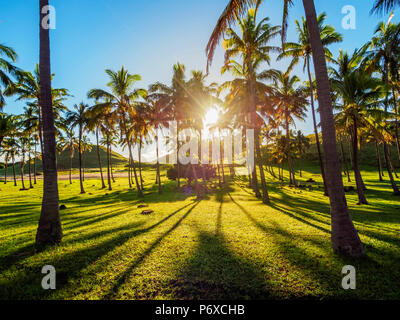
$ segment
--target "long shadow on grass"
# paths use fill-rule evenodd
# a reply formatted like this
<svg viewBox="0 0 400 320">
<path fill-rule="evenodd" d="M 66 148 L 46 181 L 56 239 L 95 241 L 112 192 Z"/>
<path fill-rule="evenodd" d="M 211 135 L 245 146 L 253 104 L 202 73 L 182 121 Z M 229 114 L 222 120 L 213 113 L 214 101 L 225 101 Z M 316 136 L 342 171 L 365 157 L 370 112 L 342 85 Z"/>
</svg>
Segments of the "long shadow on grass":
<svg viewBox="0 0 400 320">
<path fill-rule="evenodd" d="M 0 298 L 15 299 L 21 299 L 21 286 L 24 286 L 24 299 L 31 299 L 47 297 L 51 295 L 51 292 L 44 292 L 40 284 L 41 279 L 40 275 L 40 271 L 44 264 L 48 263 L 55 266 L 57 273 L 57 292 L 67 285 L 69 280 L 79 277 L 82 270 L 115 248 L 122 245 L 130 239 L 152 230 L 168 220 L 191 204 L 189 203 L 176 210 L 156 223 L 148 227 L 131 231 L 134 225 L 123 226 L 115 229 L 114 232 L 128 230 L 130 231 L 118 235 L 89 247 L 69 253 L 59 253 L 58 257 L 52 259 L 51 255 L 45 259 L 40 259 L 40 264 L 34 267 L 30 266 L 29 269 L 25 269 L 23 265 L 15 266 L 16 263 L 21 262 L 34 254 L 34 250 L 30 250 L 29 255 L 23 256 L 15 256 L 15 253 L 4 258 L 2 262 L 2 271 L 7 269 L 13 266 L 19 269 L 16 276 L 11 279 L 4 281 L 0 289 Z M 103 236 L 104 231 L 81 236 L 78 241 L 83 241 Z M 49 249 L 42 255 L 48 255 L 48 251 L 54 249 Z M 33 249 L 33 243 L 27 247 Z"/>
<path fill-rule="evenodd" d="M 166 237 L 178 227 L 181 223 L 193 210 L 199 203 L 198 201 L 190 208 L 186 212 L 171 228 L 160 236 L 137 258 L 127 267 L 125 271 L 118 275 L 114 281 L 111 289 L 107 293 L 103 295 L 102 299 L 111 299 L 117 294 L 119 289 L 127 280 L 131 274 L 152 251 L 162 242 L 165 237 Z"/>
</svg>

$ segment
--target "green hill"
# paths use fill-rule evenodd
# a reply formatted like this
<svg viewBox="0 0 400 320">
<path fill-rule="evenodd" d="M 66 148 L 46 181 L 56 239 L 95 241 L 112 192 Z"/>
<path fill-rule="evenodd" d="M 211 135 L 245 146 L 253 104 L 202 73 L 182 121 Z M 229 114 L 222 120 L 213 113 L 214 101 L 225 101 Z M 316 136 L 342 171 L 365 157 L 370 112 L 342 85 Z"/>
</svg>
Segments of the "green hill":
<svg viewBox="0 0 400 320">
<path fill-rule="evenodd" d="M 361 166 L 377 167 L 377 156 L 375 143 L 363 143 L 359 151 L 359 162 Z M 313 164 L 318 165 L 318 156 L 316 144 L 315 140 L 315 136 L 316 135 L 312 134 L 307 136 L 310 140 L 311 144 L 310 148 L 305 156 L 305 160 L 310 162 Z M 396 146 L 392 145 L 389 149 L 390 151 L 392 162 L 395 167 L 400 167 L 400 163 L 398 159 Z M 344 152 L 350 164 L 350 156 L 349 143 L 344 140 L 343 142 Z M 384 164 L 383 146 L 380 146 L 380 150 L 382 165 Z M 342 159 L 341 150 L 340 144 L 338 144 L 338 151 L 341 159 Z M 320 136 L 322 152 L 323 151 L 321 134 Z"/>
<path fill-rule="evenodd" d="M 90 152 L 85 152 L 83 156 L 85 168 L 90 169 L 99 167 L 97 155 L 97 150 L 95 145 Z M 70 159 L 69 150 L 66 150 L 57 155 L 57 162 L 58 170 L 63 171 L 69 170 L 70 166 Z M 112 154 L 112 163 L 113 167 L 118 167 L 126 165 L 128 163 L 128 159 L 121 155 L 113 151 Z M 107 155 L 106 148 L 101 146 L 100 149 L 100 155 L 103 168 L 107 166 Z M 79 162 L 78 153 L 75 151 L 72 163 L 72 168 L 75 169 L 79 168 Z M 38 158 L 36 163 L 38 172 L 42 172 L 42 161 Z M 20 165 L 17 161 L 16 168 L 17 174 L 20 174 Z M 9 162 L 8 167 L 8 175 L 12 174 L 11 164 Z M 0 175 L 4 175 L 4 164 L 1 165 Z M 28 173 L 28 166 L 26 165 L 23 172 Z M 33 165 L 33 159 L 32 161 L 32 167 Z"/>
</svg>

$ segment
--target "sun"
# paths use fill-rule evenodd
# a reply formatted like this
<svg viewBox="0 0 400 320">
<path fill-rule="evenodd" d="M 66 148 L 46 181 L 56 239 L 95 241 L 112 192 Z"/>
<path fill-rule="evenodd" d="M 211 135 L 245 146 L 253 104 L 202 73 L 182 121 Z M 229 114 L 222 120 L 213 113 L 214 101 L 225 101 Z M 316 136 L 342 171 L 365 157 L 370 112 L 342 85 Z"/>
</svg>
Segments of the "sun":
<svg viewBox="0 0 400 320">
<path fill-rule="evenodd" d="M 212 125 L 213 125 L 218 122 L 219 118 L 219 114 L 217 110 L 214 108 L 210 108 L 206 114 L 204 118 L 204 124 L 207 128 L 208 127 Z"/>
</svg>

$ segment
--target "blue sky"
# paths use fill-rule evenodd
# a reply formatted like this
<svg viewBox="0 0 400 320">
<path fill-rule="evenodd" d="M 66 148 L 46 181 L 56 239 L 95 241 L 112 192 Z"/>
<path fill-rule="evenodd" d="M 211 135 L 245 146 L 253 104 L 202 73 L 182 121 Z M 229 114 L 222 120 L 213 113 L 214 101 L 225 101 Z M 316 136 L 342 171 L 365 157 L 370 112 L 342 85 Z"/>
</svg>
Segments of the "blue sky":
<svg viewBox="0 0 400 320">
<path fill-rule="evenodd" d="M 123 65 L 132 73 L 139 73 L 143 77 L 137 87 L 146 87 L 157 80 L 169 84 L 172 72 L 172 65 L 178 61 L 185 64 L 188 70 L 204 70 L 206 65 L 205 49 L 208 38 L 219 16 L 227 3 L 227 0 L 153 0 L 149 1 L 127 0 L 54 0 L 49 3 L 56 8 L 56 29 L 51 31 L 51 45 L 52 71 L 55 75 L 53 86 L 68 88 L 73 96 L 67 102 L 68 108 L 82 101 L 88 102 L 85 96 L 90 88 L 104 88 L 107 81 L 104 68 L 118 69 Z M 17 66 L 27 70 L 32 70 L 38 61 L 38 0 L 0 0 L 0 42 L 14 48 L 19 56 Z M 388 16 L 376 16 L 369 13 L 374 1 L 370 0 L 318 0 L 316 4 L 317 12 L 327 12 L 327 23 L 333 25 L 344 36 L 344 42 L 330 47 L 335 56 L 340 48 L 345 49 L 351 52 L 369 40 L 378 22 L 382 20 L 386 21 Z M 272 24 L 281 24 L 282 1 L 265 0 L 259 11 L 259 17 L 270 16 Z M 341 12 L 344 5 L 355 6 L 357 22 L 356 30 L 344 30 L 341 22 L 344 16 Z M 304 15 L 302 1 L 295 0 L 296 5 L 290 12 L 288 41 L 297 41 L 293 20 Z M 220 47 L 216 53 L 209 80 L 221 82 L 229 77 L 220 77 L 220 68 L 223 62 L 223 51 Z M 24 105 L 11 97 L 4 111 L 10 113 L 21 113 Z M 312 133 L 311 117 L 303 123 L 298 122 L 297 127 L 307 133 Z M 277 68 L 282 67 L 286 64 L 272 62 L 272 67 Z M 295 71 L 304 78 L 301 66 Z M 393 21 L 399 22 L 398 11 Z"/>
</svg>

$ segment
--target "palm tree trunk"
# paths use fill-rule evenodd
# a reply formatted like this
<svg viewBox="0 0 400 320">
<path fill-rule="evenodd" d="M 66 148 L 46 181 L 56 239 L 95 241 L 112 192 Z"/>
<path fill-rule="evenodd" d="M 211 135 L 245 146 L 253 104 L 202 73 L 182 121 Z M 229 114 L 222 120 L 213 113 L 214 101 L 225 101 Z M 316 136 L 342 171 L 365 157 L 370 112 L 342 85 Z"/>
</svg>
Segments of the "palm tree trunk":
<svg viewBox="0 0 400 320">
<path fill-rule="evenodd" d="M 101 174 L 102 189 L 106 188 L 104 181 L 103 173 L 102 168 L 100 152 L 99 139 L 99 129 L 97 126 L 96 131 L 96 137 L 97 151 L 97 155 L 99 164 L 100 176 Z"/>
<path fill-rule="evenodd" d="M 357 124 L 356 119 L 357 118 L 353 117 L 353 136 L 352 134 L 353 140 L 353 154 L 354 160 L 353 158 L 354 166 L 354 171 L 356 183 L 359 202 L 358 203 L 359 205 L 364 204 L 368 204 L 368 203 L 365 197 L 361 175 L 359 168 L 358 159 L 358 143 L 357 128 Z"/>
<path fill-rule="evenodd" d="M 8 157 L 6 155 L 5 161 L 5 165 L 4 178 L 5 182 L 4 180 L 4 184 L 7 184 L 7 177 L 8 161 Z"/>
<path fill-rule="evenodd" d="M 55 137 L 54 118 L 52 104 L 51 81 L 50 54 L 50 50 L 49 29 L 42 26 L 43 19 L 45 19 L 47 12 L 43 13 L 42 9 L 50 4 L 48 0 L 39 0 L 40 20 L 40 67 L 40 104 L 42 108 L 44 148 L 43 158 L 43 175 L 44 179 L 43 183 L 44 189 L 43 188 L 42 208 L 36 238 L 36 246 L 39 250 L 48 244 L 53 244 L 61 242 L 62 236 L 62 231 L 59 210 L 59 202 L 56 157 L 56 144 Z"/>
<path fill-rule="evenodd" d="M 219 128 L 219 139 L 220 157 L 220 162 L 222 174 L 222 182 L 224 183 L 226 182 L 224 170 L 224 152 L 223 147 L 221 133 Z"/>
<path fill-rule="evenodd" d="M 356 257 L 364 255 L 364 251 L 363 246 L 349 214 L 345 196 L 336 141 L 335 125 L 332 108 L 332 102 L 330 86 L 326 64 L 325 52 L 321 41 L 315 8 L 313 0 L 303 0 L 303 1 L 313 54 L 314 65 L 317 83 L 317 92 L 320 111 L 324 152 L 325 158 L 325 168 L 326 180 L 331 207 L 331 217 L 332 231 L 331 235 L 332 245 L 334 252 L 348 255 Z"/>
<path fill-rule="evenodd" d="M 176 139 L 177 149 L 176 153 L 177 161 L 177 187 L 180 188 L 180 180 L 181 172 L 179 157 L 179 122 L 177 119 L 177 130 L 176 135 L 177 133 Z"/>
<path fill-rule="evenodd" d="M 393 164 L 391 151 L 389 146 L 388 148 L 388 156 L 391 169 L 394 174 L 396 178 L 399 178 L 397 174 L 396 170 Z"/>
<path fill-rule="evenodd" d="M 390 180 L 391 185 L 393 190 L 393 194 L 396 195 L 400 195 L 400 192 L 397 186 L 393 177 L 393 175 L 390 160 L 389 156 L 388 147 L 387 143 L 384 141 L 383 147 L 384 151 L 385 165 L 386 163 L 387 170 Z"/>
<path fill-rule="evenodd" d="M 71 185 L 72 183 L 72 166 L 73 158 L 72 149 L 70 151 L 70 164 L 69 177 L 69 181 Z M 70 147 L 72 148 L 72 146 Z"/>
<path fill-rule="evenodd" d="M 342 136 L 340 133 L 340 137 L 341 151 L 342 155 L 343 163 L 345 167 L 345 171 L 348 179 L 348 182 L 351 182 L 351 180 L 349 172 L 348 164 L 346 154 L 345 156 L 343 141 Z"/>
<path fill-rule="evenodd" d="M 321 172 L 324 188 L 324 195 L 328 197 L 328 194 L 325 175 L 325 170 L 322 155 L 320 143 L 318 130 L 317 126 L 315 109 L 314 102 L 314 90 L 313 86 L 311 73 L 310 68 L 310 60 L 309 55 L 306 59 L 308 76 L 310 85 L 310 99 L 312 111 L 313 123 L 317 149 L 318 152 L 319 162 Z"/>
<path fill-rule="evenodd" d="M 380 154 L 379 145 L 377 139 L 375 142 L 376 147 L 376 151 L 378 164 L 379 180 L 379 181 L 383 181 L 382 173 L 383 169 L 382 171 L 382 166 Z"/>
<path fill-rule="evenodd" d="M 290 139 L 289 120 L 289 112 L 286 108 L 285 114 L 286 132 L 286 149 L 288 161 L 289 173 L 290 181 L 290 185 L 292 185 L 293 184 L 296 188 L 296 182 L 294 173 L 293 160 L 291 156 L 290 149 Z"/>
<path fill-rule="evenodd" d="M 113 174 L 113 169 L 112 154 L 112 146 L 111 143 L 109 147 L 110 149 L 110 166 L 111 174 L 111 178 L 114 184 L 116 182 Z"/>
<path fill-rule="evenodd" d="M 144 190 L 143 181 L 141 166 L 141 159 L 142 143 L 142 136 L 140 136 L 139 147 L 138 153 L 139 161 L 139 173 L 141 189 Z"/>
<path fill-rule="evenodd" d="M 20 163 L 21 178 L 21 182 L 22 186 L 21 190 L 26 190 L 24 182 L 24 170 L 25 154 L 23 154 L 23 158 L 21 162 Z"/>
<path fill-rule="evenodd" d="M 400 150 L 399 131 L 399 125 L 397 111 L 396 95 L 395 93 L 394 86 L 392 86 L 392 90 L 393 102 L 395 117 L 395 130 L 396 144 L 398 156 L 399 161 L 400 159 Z"/>
<path fill-rule="evenodd" d="M 107 143 L 107 172 L 108 190 L 110 191 L 112 190 L 111 179 L 111 172 L 110 170 L 111 164 L 110 157 L 111 159 L 110 152 L 110 146 L 109 137 L 108 133 L 106 137 Z"/>
<path fill-rule="evenodd" d="M 260 142 L 260 129 L 257 127 L 255 130 L 255 140 L 256 156 L 257 164 L 259 168 L 260 173 L 260 177 L 262 188 L 262 202 L 266 204 L 270 202 L 270 200 L 267 188 L 264 171 L 262 163 L 261 151 Z"/>
<path fill-rule="evenodd" d="M 80 182 L 81 194 L 84 194 L 85 192 L 83 185 L 82 165 L 82 127 L 80 124 L 79 129 L 79 147 L 78 145 L 79 151 L 79 170 Z"/>
<path fill-rule="evenodd" d="M 155 135 L 156 143 L 156 155 L 157 161 L 156 166 L 157 174 L 156 172 L 158 183 L 158 193 L 161 194 L 162 194 L 162 188 L 160 175 L 160 171 L 159 154 L 159 148 L 158 133 L 158 129 L 156 126 L 156 137 Z"/>
<path fill-rule="evenodd" d="M 13 154 L 12 159 L 12 164 L 13 174 L 14 186 L 17 186 L 16 175 L 15 162 L 15 158 Z"/>
<path fill-rule="evenodd" d="M 37 151 L 36 147 L 37 145 L 37 141 L 35 137 L 34 150 L 34 162 L 33 166 L 34 182 L 35 186 L 37 183 L 37 177 L 36 179 L 37 173 L 36 161 L 37 155 Z"/>
<path fill-rule="evenodd" d="M 29 151 L 28 158 L 28 169 L 29 179 L 30 189 L 34 188 L 33 187 L 32 182 L 31 165 L 31 155 Z"/>
</svg>

